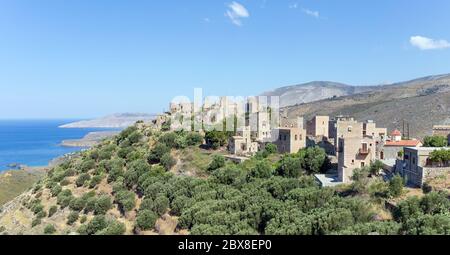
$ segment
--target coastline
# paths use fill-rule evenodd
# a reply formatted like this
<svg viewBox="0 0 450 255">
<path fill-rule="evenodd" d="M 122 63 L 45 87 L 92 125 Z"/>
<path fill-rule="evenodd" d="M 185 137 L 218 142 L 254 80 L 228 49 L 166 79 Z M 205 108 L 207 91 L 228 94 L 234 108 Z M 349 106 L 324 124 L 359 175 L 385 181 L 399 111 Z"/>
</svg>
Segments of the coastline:
<svg viewBox="0 0 450 255">
<path fill-rule="evenodd" d="M 81 139 L 77 139 L 63 140 L 60 145 L 64 147 L 73 147 L 88 148 L 96 145 L 102 141 L 103 140 L 114 136 L 121 132 L 119 131 L 99 131 L 97 132 L 91 132 L 86 135 L 82 138 Z"/>
</svg>

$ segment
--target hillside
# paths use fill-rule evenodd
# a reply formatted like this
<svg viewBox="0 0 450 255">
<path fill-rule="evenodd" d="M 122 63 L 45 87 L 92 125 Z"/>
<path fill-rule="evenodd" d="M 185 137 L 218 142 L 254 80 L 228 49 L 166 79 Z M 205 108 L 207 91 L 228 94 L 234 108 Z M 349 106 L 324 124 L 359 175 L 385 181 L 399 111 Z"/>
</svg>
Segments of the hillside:
<svg viewBox="0 0 450 255">
<path fill-rule="evenodd" d="M 381 88 L 377 86 L 352 86 L 340 83 L 323 81 L 316 81 L 303 84 L 284 87 L 278 88 L 272 91 L 262 93 L 262 96 L 278 96 L 280 99 L 280 106 L 285 107 L 294 105 L 298 104 L 314 102 L 316 101 L 338 97 L 351 95 L 364 92 L 376 90 Z"/>
<path fill-rule="evenodd" d="M 15 170 L 8 171 L 0 173 L 0 206 L 13 199 L 22 193 L 27 190 L 35 183 L 45 175 L 45 169 L 37 168 L 27 168 L 29 169 Z"/>
<path fill-rule="evenodd" d="M 416 221 L 406 221 L 407 217 L 400 212 L 394 221 L 391 213 L 383 208 L 385 201 L 396 194 L 402 194 L 402 186 L 385 184 L 380 177 L 370 176 L 368 172 L 362 172 L 355 185 L 320 189 L 311 175 L 328 169 L 329 163 L 324 151 L 318 148 L 305 149 L 296 154 L 281 156 L 274 152 L 264 151 L 241 164 L 227 163 L 223 157 L 223 148 L 213 150 L 201 145 L 203 137 L 196 133 L 174 133 L 157 131 L 143 124 L 137 124 L 118 135 L 53 167 L 46 176 L 29 190 L 3 206 L 0 211 L 0 234 L 119 235 L 125 234 L 146 235 L 166 234 L 173 235 L 255 235 L 259 234 L 276 235 L 379 234 L 443 234 L 446 229 L 450 229 L 450 221 L 445 213 L 450 209 L 450 204 L 444 194 L 431 193 L 423 198 L 427 205 L 436 208 L 433 201 L 437 201 L 441 210 L 427 211 L 416 206 Z M 208 134 L 209 140 L 223 144 L 225 136 L 217 131 Z M 431 224 L 440 221 L 439 225 Z"/>
<path fill-rule="evenodd" d="M 138 121 L 149 121 L 154 119 L 154 115 L 149 114 L 129 113 L 124 113 L 118 114 L 111 115 L 96 119 L 88 120 L 84 120 L 76 122 L 70 123 L 60 126 L 60 128 L 125 128 L 131 126 Z"/>
<path fill-rule="evenodd" d="M 307 120 L 315 115 L 328 115 L 332 116 L 341 115 L 347 115 L 352 116 L 360 120 L 374 120 L 381 126 L 392 130 L 396 128 L 401 130 L 403 121 L 410 122 L 411 136 L 421 138 L 432 133 L 432 125 L 446 124 L 450 124 L 450 75 L 440 75 L 427 77 L 405 82 L 384 86 L 379 89 L 332 99 L 329 99 L 287 107 L 282 110 L 290 116 L 304 115 Z"/>
</svg>

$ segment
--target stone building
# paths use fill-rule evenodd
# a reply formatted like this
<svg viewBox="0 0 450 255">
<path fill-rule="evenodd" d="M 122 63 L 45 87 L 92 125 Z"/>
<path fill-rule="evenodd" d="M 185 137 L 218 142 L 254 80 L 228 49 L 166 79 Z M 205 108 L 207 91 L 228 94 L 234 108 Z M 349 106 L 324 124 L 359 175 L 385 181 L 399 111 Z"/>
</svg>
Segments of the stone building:
<svg viewBox="0 0 450 255">
<path fill-rule="evenodd" d="M 402 135 L 400 131 L 399 130 L 395 130 L 391 133 L 390 140 L 385 142 L 382 147 L 381 150 L 379 158 L 381 160 L 394 160 L 400 157 L 404 147 L 420 147 L 422 146 L 422 142 L 418 140 L 402 140 Z"/>
<path fill-rule="evenodd" d="M 315 116 L 314 118 L 307 122 L 307 134 L 308 136 L 319 137 L 328 137 L 329 135 L 329 123 L 330 119 L 329 116 Z"/>
<path fill-rule="evenodd" d="M 434 178 L 446 173 L 450 172 L 450 167 L 440 167 L 434 164 L 430 159 L 430 155 L 433 151 L 445 149 L 445 150 L 449 150 L 450 148 L 446 148 L 414 147 L 405 147 L 404 150 L 404 156 L 403 161 L 398 161 L 398 164 L 401 164 L 401 167 L 397 167 L 406 180 L 408 184 L 421 187 L 425 182 L 431 178 Z"/>
<path fill-rule="evenodd" d="M 297 127 L 291 128 L 282 127 L 272 130 L 272 138 L 279 137 L 273 143 L 277 145 L 279 153 L 285 154 L 285 153 L 289 154 L 296 153 L 301 149 L 306 147 L 306 130 Z"/>
<path fill-rule="evenodd" d="M 334 140 L 335 151 L 336 157 L 342 149 L 340 146 L 339 139 L 342 138 L 348 138 L 361 137 L 363 128 L 361 123 L 357 122 L 354 118 L 350 117 L 346 117 L 338 116 L 329 122 L 329 139 Z"/>
<path fill-rule="evenodd" d="M 237 131 L 235 136 L 231 137 L 229 142 L 228 147 L 229 152 L 235 155 L 244 155 L 253 154 L 257 153 L 259 149 L 259 145 L 258 143 L 253 141 L 251 135 L 251 130 L 249 126 L 247 126 L 242 128 Z"/>
<path fill-rule="evenodd" d="M 369 164 L 376 159 L 376 141 L 374 137 L 368 136 L 363 137 L 361 136 L 351 136 L 349 137 L 342 137 L 338 140 L 340 151 L 338 155 L 338 171 L 339 181 L 346 183 L 351 182 L 351 178 L 355 169 L 371 165 Z"/>
<path fill-rule="evenodd" d="M 450 125 L 437 125 L 433 126 L 433 135 L 443 136 L 448 138 L 448 143 L 450 146 Z"/>
</svg>

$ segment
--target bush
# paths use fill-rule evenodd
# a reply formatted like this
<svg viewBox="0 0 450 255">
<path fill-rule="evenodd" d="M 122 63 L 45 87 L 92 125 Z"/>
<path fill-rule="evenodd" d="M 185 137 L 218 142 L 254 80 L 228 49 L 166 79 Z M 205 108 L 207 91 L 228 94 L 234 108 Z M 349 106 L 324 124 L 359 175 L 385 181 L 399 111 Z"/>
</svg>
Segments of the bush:
<svg viewBox="0 0 450 255">
<path fill-rule="evenodd" d="M 49 224 L 44 228 L 44 234 L 49 235 L 54 234 L 56 232 L 56 228 L 53 225 Z"/>
<path fill-rule="evenodd" d="M 382 171 L 383 167 L 383 163 L 379 160 L 377 160 L 371 164 L 370 167 L 370 174 L 374 176 L 378 176 L 381 169 Z"/>
<path fill-rule="evenodd" d="M 135 206 L 135 196 L 134 192 L 133 192 L 125 190 L 118 192 L 115 197 L 117 203 L 121 209 L 125 212 L 131 211 Z"/>
<path fill-rule="evenodd" d="M 155 146 L 150 152 L 149 156 L 148 157 L 148 162 L 151 164 L 155 164 L 160 163 L 160 159 L 161 159 L 163 155 L 170 152 L 170 148 L 165 144 L 161 143 L 159 143 L 155 145 Z"/>
<path fill-rule="evenodd" d="M 55 197 L 62 191 L 62 187 L 60 185 L 56 185 L 52 187 L 51 191 L 50 191 L 52 196 Z"/>
<path fill-rule="evenodd" d="M 81 163 L 80 167 L 80 171 L 83 173 L 85 173 L 89 171 L 90 170 L 95 168 L 95 161 L 91 159 L 92 160 L 85 160 Z"/>
<path fill-rule="evenodd" d="M 301 165 L 299 159 L 292 156 L 286 156 L 280 161 L 278 169 L 278 174 L 284 177 L 293 178 L 297 178 L 300 176 L 301 172 Z"/>
<path fill-rule="evenodd" d="M 158 216 L 154 212 L 147 210 L 141 210 L 143 211 L 139 211 L 138 216 L 137 214 L 136 225 L 137 227 L 142 230 L 147 230 L 152 229 L 155 225 L 156 221 L 158 218 Z"/>
<path fill-rule="evenodd" d="M 162 216 L 166 211 L 169 207 L 169 203 L 170 203 L 168 198 L 164 196 L 159 196 L 154 200 L 153 205 L 153 213 L 154 211 L 157 215 Z"/>
<path fill-rule="evenodd" d="M 433 191 L 433 187 L 429 184 L 428 183 L 424 183 L 422 187 L 422 190 L 424 194 L 427 194 Z"/>
<path fill-rule="evenodd" d="M 106 220 L 105 216 L 101 215 L 100 216 L 96 216 L 86 225 L 82 225 L 78 230 L 79 233 L 83 235 L 92 235 L 108 227 L 108 224 Z"/>
<path fill-rule="evenodd" d="M 69 207 L 71 210 L 79 212 L 83 210 L 85 207 L 87 203 L 87 199 L 82 197 L 78 198 L 75 198 L 70 202 Z"/>
<path fill-rule="evenodd" d="M 100 184 L 102 180 L 102 176 L 96 175 L 98 176 L 94 176 L 91 180 L 89 184 L 89 188 L 91 189 L 95 188 L 98 184 Z"/>
<path fill-rule="evenodd" d="M 54 215 L 57 211 L 57 206 L 51 206 L 49 209 L 48 213 L 48 217 L 50 217 Z"/>
<path fill-rule="evenodd" d="M 390 180 L 389 185 L 389 194 L 393 197 L 398 197 L 402 195 L 404 186 L 404 182 L 403 178 L 399 175 L 396 175 Z"/>
<path fill-rule="evenodd" d="M 97 215 L 102 215 L 106 214 L 106 212 L 112 208 L 112 204 L 111 199 L 109 196 L 105 195 L 101 196 L 96 200 L 96 202 L 94 208 L 94 213 Z"/>
<path fill-rule="evenodd" d="M 205 136 L 206 143 L 213 149 L 216 150 L 222 146 L 226 145 L 227 141 L 227 134 L 226 136 L 225 132 L 215 131 L 216 130 L 208 132 L 207 132 Z"/>
<path fill-rule="evenodd" d="M 95 197 L 90 197 L 92 198 L 88 198 L 87 201 L 85 208 L 85 212 L 87 213 L 96 211 L 95 210 L 96 205 L 97 201 L 97 198 Z"/>
<path fill-rule="evenodd" d="M 197 146 L 201 145 L 203 141 L 203 138 L 199 133 L 191 132 L 187 134 L 186 138 L 186 142 L 188 146 Z"/>
<path fill-rule="evenodd" d="M 41 224 L 41 218 L 37 218 L 33 219 L 33 220 L 31 224 L 31 226 L 32 228 Z"/>
<path fill-rule="evenodd" d="M 176 165 L 176 160 L 169 154 L 171 153 L 167 153 L 162 156 L 160 161 L 161 165 L 165 168 L 166 171 L 168 171 L 173 168 L 172 167 Z"/>
<path fill-rule="evenodd" d="M 270 143 L 265 146 L 265 151 L 269 154 L 274 154 L 278 152 L 278 150 L 277 145 Z"/>
<path fill-rule="evenodd" d="M 80 218 L 80 223 L 83 224 L 87 221 L 87 217 L 88 216 L 84 215 Z"/>
<path fill-rule="evenodd" d="M 126 147 L 119 149 L 118 154 L 119 157 L 125 159 L 127 158 L 127 155 L 133 151 L 133 148 L 129 147 Z"/>
<path fill-rule="evenodd" d="M 176 148 L 177 142 L 176 144 L 177 136 L 175 133 L 167 133 L 163 135 L 159 138 L 159 143 L 164 144 L 168 147 L 171 148 Z"/>
<path fill-rule="evenodd" d="M 424 147 L 446 147 L 448 144 L 448 140 L 446 137 L 442 136 L 428 136 L 424 138 Z"/>
<path fill-rule="evenodd" d="M 88 173 L 84 173 L 82 174 L 77 178 L 76 183 L 75 183 L 77 187 L 85 186 L 84 185 L 85 183 L 90 180 L 91 177 L 90 176 Z"/>
<path fill-rule="evenodd" d="M 135 144 L 139 142 L 142 138 L 142 134 L 137 131 L 132 132 L 128 137 L 128 140 L 131 144 Z"/>
<path fill-rule="evenodd" d="M 114 220 L 114 221 L 109 222 L 107 228 L 96 234 L 101 235 L 106 235 L 110 236 L 117 235 L 122 235 L 126 232 L 126 228 L 125 224 Z"/>
<path fill-rule="evenodd" d="M 220 155 L 214 155 L 212 162 L 210 163 L 208 167 L 208 171 L 212 171 L 216 170 L 225 166 L 225 160 L 224 156 Z"/>
<path fill-rule="evenodd" d="M 268 162 L 264 160 L 265 161 L 258 161 L 255 167 L 251 170 L 249 174 L 251 177 L 258 178 L 270 178 L 273 174 L 274 170 L 273 172 L 272 166 Z"/>
<path fill-rule="evenodd" d="M 77 221 L 79 217 L 79 213 L 77 212 L 72 212 L 68 215 L 67 224 L 68 225 L 72 225 Z"/>
</svg>

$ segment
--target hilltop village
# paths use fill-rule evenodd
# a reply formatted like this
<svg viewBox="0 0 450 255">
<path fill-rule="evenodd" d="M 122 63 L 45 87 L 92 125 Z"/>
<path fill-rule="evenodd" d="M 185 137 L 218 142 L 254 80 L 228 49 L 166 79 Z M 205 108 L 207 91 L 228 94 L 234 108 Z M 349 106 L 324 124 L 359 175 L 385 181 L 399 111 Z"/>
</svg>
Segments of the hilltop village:
<svg viewBox="0 0 450 255">
<path fill-rule="evenodd" d="M 194 126 L 200 126 L 199 132 L 205 136 L 205 126 L 215 131 L 225 131 L 228 135 L 227 148 L 228 154 L 226 158 L 237 163 L 241 163 L 262 151 L 269 145 L 276 149 L 279 154 L 294 154 L 305 148 L 317 147 L 324 150 L 332 163 L 330 169 L 314 176 L 322 187 L 351 183 L 356 170 L 376 165 L 380 167 L 378 171 L 388 179 L 397 174 L 403 177 L 405 184 L 414 187 L 422 187 L 428 180 L 450 172 L 450 158 L 445 158 L 444 151 L 450 150 L 450 125 L 435 125 L 432 131 L 434 136 L 426 137 L 424 142 L 417 138 L 409 137 L 408 131 L 403 130 L 407 135 L 403 134 L 399 129 L 391 130 L 378 126 L 372 119 L 360 122 L 349 116 L 314 116 L 311 120 L 306 120 L 301 116 L 291 118 L 274 112 L 267 104 L 267 100 L 263 97 L 250 97 L 243 101 L 235 102 L 226 97 L 222 97 L 214 102 L 206 102 L 199 113 L 194 112 L 195 103 L 185 102 L 172 102 L 169 106 L 169 111 L 157 117 L 153 122 L 156 128 L 177 131 L 183 130 L 188 131 L 193 130 Z M 190 122 L 184 124 L 178 120 L 183 119 L 197 120 L 197 124 Z M 444 158 L 440 158 L 437 154 L 444 154 Z M 234 125 L 230 131 L 230 122 Z"/>
<path fill-rule="evenodd" d="M 150 121 L 139 121 L 112 138 L 107 138 L 91 148 L 74 154 L 51 167 L 44 177 L 18 197 L 0 207 L 0 234 L 121 235 L 365 235 L 425 235 L 450 233 L 449 200 L 450 151 L 447 146 L 450 130 L 448 126 L 434 126 L 433 135 L 420 140 L 409 137 L 407 130 L 386 130 L 373 121 L 359 121 L 349 116 L 316 116 L 306 120 L 301 116 L 289 118 L 276 108 L 276 102 L 267 103 L 256 98 L 238 102 L 221 98 L 215 102 L 200 104 L 185 102 L 171 103 L 169 110 Z"/>
</svg>

